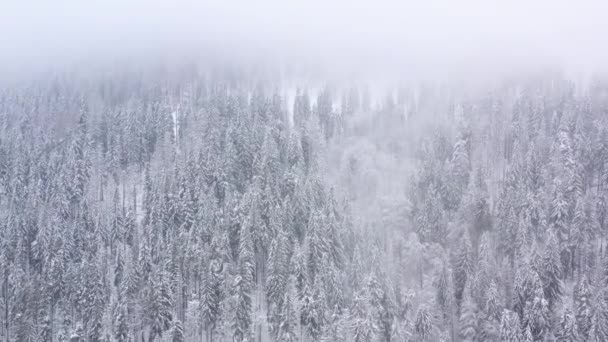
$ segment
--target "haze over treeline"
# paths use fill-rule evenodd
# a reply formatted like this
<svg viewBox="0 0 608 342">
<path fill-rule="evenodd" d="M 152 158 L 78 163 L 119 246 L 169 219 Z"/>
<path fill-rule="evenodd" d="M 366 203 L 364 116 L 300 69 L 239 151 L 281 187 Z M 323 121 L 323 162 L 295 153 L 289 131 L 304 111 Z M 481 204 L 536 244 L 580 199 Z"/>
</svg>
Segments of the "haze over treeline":
<svg viewBox="0 0 608 342">
<path fill-rule="evenodd" d="M 377 1 L 203 1 L 109 1 L 94 3 L 61 0 L 47 3 L 7 2 L 0 4 L 0 208 L 0 340 L 5 341 L 173 341 L 291 342 L 468 341 L 608 341 L 608 93 L 605 3 L 552 1 L 495 3 L 474 0 L 417 2 Z"/>
<path fill-rule="evenodd" d="M 189 61 L 220 60 L 233 64 L 266 63 L 274 67 L 277 63 L 292 64 L 298 67 L 310 64 L 328 73 L 359 74 L 368 78 L 397 77 L 473 78 L 524 70 L 534 71 L 540 68 L 567 68 L 575 72 L 603 69 L 608 52 L 603 42 L 608 26 L 602 15 L 608 10 L 606 2 L 589 0 L 572 3 L 568 1 L 513 1 L 497 3 L 477 0 L 464 0 L 457 3 L 442 0 L 426 1 L 301 1 L 201 1 L 103 1 L 92 4 L 69 0 L 36 3 L 8 1 L 1 4 L 0 19 L 1 41 L 4 52 L 0 57 L 0 66 L 3 73 L 41 71 L 51 68 L 61 70 L 76 65 L 90 68 L 94 65 L 112 67 L 128 61 L 137 65 L 161 61 L 171 64 L 185 59 Z"/>
</svg>

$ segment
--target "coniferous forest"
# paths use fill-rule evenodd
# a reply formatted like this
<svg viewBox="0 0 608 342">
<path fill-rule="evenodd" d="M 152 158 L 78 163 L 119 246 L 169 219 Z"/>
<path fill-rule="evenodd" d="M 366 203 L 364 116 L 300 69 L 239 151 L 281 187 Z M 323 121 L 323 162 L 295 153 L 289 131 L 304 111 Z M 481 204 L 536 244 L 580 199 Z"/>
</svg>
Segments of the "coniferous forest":
<svg viewBox="0 0 608 342">
<path fill-rule="evenodd" d="M 189 72 L 152 76 L 124 73 L 85 78 L 69 74 L 52 75 L 0 88 L 0 336 L 3 341 L 202 341 L 206 342 L 421 341 L 608 341 L 608 83 L 598 77 L 582 84 L 552 73 L 500 82 L 475 90 L 448 83 L 404 83 L 382 88 L 359 82 L 308 84 L 228 72 Z"/>
</svg>

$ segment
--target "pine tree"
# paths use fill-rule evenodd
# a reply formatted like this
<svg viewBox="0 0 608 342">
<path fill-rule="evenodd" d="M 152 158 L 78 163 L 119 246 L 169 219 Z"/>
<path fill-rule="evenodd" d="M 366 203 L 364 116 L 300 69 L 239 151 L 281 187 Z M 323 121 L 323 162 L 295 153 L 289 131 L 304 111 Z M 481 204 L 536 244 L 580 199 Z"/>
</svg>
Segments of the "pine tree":
<svg viewBox="0 0 608 342">
<path fill-rule="evenodd" d="M 595 306 L 591 320 L 591 324 L 589 332 L 588 340 L 595 342 L 600 341 L 604 341 L 608 339 L 608 319 L 605 300 L 603 295 L 605 290 L 599 290 L 600 295 L 595 301 Z"/>
<path fill-rule="evenodd" d="M 325 232 L 325 221 L 321 213 L 314 213 L 311 218 L 308 229 L 308 259 L 307 257 L 308 274 L 312 283 L 314 283 L 317 275 L 321 267 L 322 260 L 328 252 L 328 243 Z"/>
<path fill-rule="evenodd" d="M 418 212 L 415 219 L 417 232 L 421 241 L 431 241 L 445 244 L 446 234 L 446 223 L 444 222 L 443 211 L 443 206 L 440 200 L 440 194 L 433 183 L 429 187 L 423 203 L 423 207 Z"/>
<path fill-rule="evenodd" d="M 471 244 L 467 234 L 466 234 L 461 238 L 460 243 L 453 260 L 454 265 L 453 270 L 454 296 L 459 307 L 462 300 L 467 280 L 472 270 L 472 253 Z"/>
<path fill-rule="evenodd" d="M 291 277 L 287 284 L 287 288 L 282 299 L 280 309 L 277 337 L 277 340 L 288 342 L 294 342 L 298 340 L 296 330 L 298 322 L 297 319 L 297 296 L 295 288 L 295 278 Z"/>
<path fill-rule="evenodd" d="M 73 190 L 73 201 L 78 202 L 83 198 L 90 175 L 90 163 L 86 157 L 87 146 L 87 118 L 86 110 L 83 110 L 80 116 L 76 136 L 73 142 L 74 166 L 73 174 L 74 176 L 73 183 L 74 185 Z"/>
<path fill-rule="evenodd" d="M 550 311 L 554 307 L 555 303 L 559 302 L 563 293 L 561 278 L 562 274 L 561 269 L 561 265 L 559 253 L 559 248 L 556 237 L 550 232 L 542 259 L 542 269 L 539 273 L 543 285 L 544 295 L 548 302 Z"/>
<path fill-rule="evenodd" d="M 580 340 L 575 320 L 570 310 L 566 308 L 563 312 L 560 319 L 558 328 L 555 333 L 556 341 L 560 342 L 564 342 L 568 341 L 570 342 L 574 341 L 575 342 Z"/>
<path fill-rule="evenodd" d="M 434 326 L 431 314 L 426 306 L 422 306 L 418 308 L 414 324 L 414 330 L 418 340 L 422 341 L 426 341 L 431 340 L 433 334 Z"/>
<path fill-rule="evenodd" d="M 472 342 L 477 341 L 480 335 L 481 330 L 479 324 L 479 318 L 478 316 L 479 312 L 478 308 L 471 295 L 471 290 L 469 285 L 466 291 L 465 295 L 464 295 L 462 307 L 459 319 L 459 324 L 460 330 L 459 335 L 463 341 Z"/>
<path fill-rule="evenodd" d="M 83 279 L 85 288 L 81 298 L 81 304 L 84 308 L 84 315 L 83 319 L 87 332 L 88 338 L 95 341 L 101 339 L 102 319 L 105 304 L 106 300 L 102 280 L 96 263 L 89 261 L 83 264 L 84 270 Z"/>
<path fill-rule="evenodd" d="M 485 310 L 483 322 L 480 335 L 482 340 L 493 340 L 498 339 L 500 327 L 500 321 L 502 302 L 495 282 L 493 280 L 489 286 L 486 296 L 487 298 L 485 306 Z"/>
<path fill-rule="evenodd" d="M 286 232 L 280 226 L 278 229 L 276 239 L 272 242 L 269 259 L 270 261 L 268 278 L 266 282 L 266 296 L 269 303 L 269 310 L 271 310 L 273 305 L 280 303 L 285 291 L 289 269 L 288 270 L 289 244 Z"/>
<path fill-rule="evenodd" d="M 502 300 L 495 281 L 491 281 L 491 282 L 488 288 L 486 304 L 485 307 L 486 313 L 489 319 L 498 320 L 500 319 L 501 315 Z"/>
<path fill-rule="evenodd" d="M 120 288 L 123 283 L 124 277 L 125 267 L 122 255 L 119 250 L 116 256 L 116 260 L 115 263 L 116 265 L 114 271 L 114 286 L 118 289 Z"/>
<path fill-rule="evenodd" d="M 560 179 L 557 179 L 554 186 L 552 203 L 551 204 L 551 211 L 550 218 L 558 234 L 559 242 L 569 242 L 570 238 L 569 231 L 567 225 L 569 206 L 568 200 L 566 196 L 566 191 L 565 187 Z"/>
<path fill-rule="evenodd" d="M 502 315 L 500 327 L 500 340 L 507 342 L 521 342 L 523 338 L 521 335 L 521 331 L 520 327 L 519 320 L 516 313 L 507 309 L 504 309 Z"/>
<path fill-rule="evenodd" d="M 534 340 L 542 340 L 550 328 L 550 314 L 548 306 L 548 302 L 544 299 L 544 295 L 541 288 L 536 288 L 532 301 L 527 301 L 524 310 L 524 317 L 523 322 L 525 327 L 529 330 L 532 335 Z"/>
<path fill-rule="evenodd" d="M 353 317 L 353 323 L 352 330 L 353 340 L 359 342 L 371 342 L 376 331 L 376 327 L 368 305 L 369 299 L 362 293 L 357 293 L 354 298 L 351 313 Z"/>
<path fill-rule="evenodd" d="M 114 337 L 117 342 L 127 342 L 129 339 L 129 332 L 127 312 L 126 305 L 123 303 L 119 303 L 117 307 L 115 312 L 114 323 L 115 329 L 114 333 Z"/>
<path fill-rule="evenodd" d="M 216 326 L 221 314 L 221 301 L 222 297 L 221 288 L 221 280 L 219 272 L 220 265 L 217 260 L 212 260 L 209 265 L 209 269 L 203 281 L 203 287 L 201 293 L 200 308 L 205 330 L 211 336 L 213 336 Z"/>
<path fill-rule="evenodd" d="M 172 321 L 171 336 L 171 342 L 184 342 L 185 340 L 183 328 L 181 321 L 177 320 Z"/>
<path fill-rule="evenodd" d="M 375 324 L 378 328 L 378 335 L 384 340 L 390 341 L 393 328 L 394 314 L 394 306 L 387 288 L 380 283 L 377 277 L 372 276 L 368 282 L 368 290 L 370 294 L 370 301 L 372 312 L 374 312 L 375 320 Z"/>
<path fill-rule="evenodd" d="M 469 182 L 470 172 L 470 162 L 469 153 L 470 151 L 468 133 L 464 131 L 460 133 L 457 141 L 454 146 L 452 155 L 449 166 L 451 183 L 448 185 L 450 186 L 451 200 L 448 208 L 454 209 L 459 207 L 464 191 L 466 189 Z"/>
<path fill-rule="evenodd" d="M 434 285 L 436 291 L 435 300 L 440 310 L 443 314 L 445 319 L 451 316 L 452 299 L 452 295 L 451 278 L 450 278 L 448 265 L 446 261 L 443 261 L 441 268 L 437 273 L 433 282 L 433 287 Z"/>
<path fill-rule="evenodd" d="M 233 288 L 233 295 L 235 303 L 235 315 L 233 325 L 233 337 L 236 342 L 248 341 L 250 339 L 252 320 L 252 305 L 251 292 L 253 287 L 254 267 L 254 263 L 253 243 L 247 222 L 241 229 L 241 233 L 239 249 L 239 274 L 236 276 Z"/>
<path fill-rule="evenodd" d="M 316 341 L 320 337 L 324 324 L 324 316 L 326 308 L 325 305 L 325 301 L 319 288 L 313 287 L 306 290 L 300 301 L 301 306 L 300 311 L 301 314 L 300 319 L 301 326 L 304 327 L 307 336 Z"/>
<path fill-rule="evenodd" d="M 514 311 L 516 311 L 523 322 L 524 319 L 526 306 L 532 304 L 536 298 L 544 298 L 544 296 L 538 292 L 542 292 L 542 285 L 536 271 L 528 264 L 523 264 L 518 268 L 515 281 L 515 296 Z"/>
<path fill-rule="evenodd" d="M 533 334 L 531 330 L 530 326 L 527 326 L 526 330 L 525 331 L 523 341 L 526 342 L 534 342 L 535 340 L 533 336 Z"/>
<path fill-rule="evenodd" d="M 591 297 L 591 291 L 586 277 L 584 276 L 574 289 L 574 304 L 576 325 L 581 338 L 586 339 L 588 338 L 589 331 L 591 327 L 592 308 Z"/>
<path fill-rule="evenodd" d="M 173 317 L 172 308 L 172 294 L 168 282 L 168 276 L 164 270 L 160 269 L 156 265 L 156 269 L 143 291 L 144 299 L 143 305 L 144 309 L 144 321 L 150 329 L 150 333 L 149 338 L 153 339 L 160 336 L 169 329 Z"/>
</svg>

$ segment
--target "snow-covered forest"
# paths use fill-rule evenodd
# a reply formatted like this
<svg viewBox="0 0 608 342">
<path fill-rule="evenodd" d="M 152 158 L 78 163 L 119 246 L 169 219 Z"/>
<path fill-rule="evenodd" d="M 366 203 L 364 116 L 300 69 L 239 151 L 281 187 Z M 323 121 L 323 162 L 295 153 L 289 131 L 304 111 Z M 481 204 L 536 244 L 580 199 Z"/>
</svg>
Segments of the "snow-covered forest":
<svg viewBox="0 0 608 342">
<path fill-rule="evenodd" d="M 604 241 L 608 231 L 608 84 L 598 77 L 580 85 L 557 73 L 499 83 L 471 92 L 455 84 L 409 83 L 374 91 L 364 83 L 289 86 L 233 74 L 189 73 L 151 78 L 133 74 L 81 79 L 72 75 L 49 77 L 0 89 L 0 335 L 3 341 L 301 341 L 608 341 L 608 255 Z"/>
</svg>

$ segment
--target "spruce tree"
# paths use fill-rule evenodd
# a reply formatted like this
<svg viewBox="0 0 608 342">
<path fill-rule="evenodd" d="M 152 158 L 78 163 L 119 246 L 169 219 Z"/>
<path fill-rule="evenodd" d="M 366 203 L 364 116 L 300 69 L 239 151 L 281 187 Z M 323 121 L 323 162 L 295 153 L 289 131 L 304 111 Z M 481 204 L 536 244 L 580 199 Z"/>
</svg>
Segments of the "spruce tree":
<svg viewBox="0 0 608 342">
<path fill-rule="evenodd" d="M 507 342 L 521 342 L 522 340 L 521 330 L 519 320 L 516 313 L 507 309 L 504 309 L 502 315 L 500 326 L 500 340 Z"/>
<path fill-rule="evenodd" d="M 548 302 L 550 310 L 557 303 L 560 301 L 563 291 L 561 277 L 562 276 L 558 242 L 557 239 L 553 233 L 550 232 L 542 259 L 541 269 L 539 273 L 543 285 L 544 295 Z"/>
<path fill-rule="evenodd" d="M 459 319 L 459 326 L 460 328 L 459 335 L 462 341 L 473 342 L 478 341 L 481 331 L 479 324 L 479 310 L 471 295 L 471 289 L 469 285 L 466 290 L 464 295 L 462 307 Z"/>
<path fill-rule="evenodd" d="M 456 301 L 459 307 L 463 298 L 463 294 L 467 280 L 472 271 L 472 250 L 470 241 L 466 232 L 460 240 L 460 243 L 453 260 L 454 265 L 453 270 L 453 276 L 454 294 Z"/>
<path fill-rule="evenodd" d="M 424 306 L 419 307 L 415 318 L 414 325 L 414 331 L 417 339 L 421 341 L 428 341 L 432 339 L 434 327 L 433 319 L 430 312 L 428 308 Z"/>
<path fill-rule="evenodd" d="M 588 338 L 589 331 L 591 327 L 592 310 L 592 299 L 590 286 L 585 275 L 574 289 L 574 310 L 577 328 L 581 338 L 586 339 Z"/>
<path fill-rule="evenodd" d="M 570 310 L 567 307 L 562 313 L 560 318 L 559 325 L 555 333 L 556 341 L 560 342 L 573 341 L 580 341 L 576 323 L 575 319 Z"/>
<path fill-rule="evenodd" d="M 252 318 L 252 300 L 251 295 L 253 287 L 254 271 L 254 263 L 253 242 L 247 222 L 241 229 L 240 243 L 239 246 L 238 274 L 235 279 L 233 289 L 233 296 L 235 304 L 234 320 L 232 325 L 233 329 L 233 337 L 236 342 L 241 342 L 249 340 L 251 332 Z"/>
<path fill-rule="evenodd" d="M 357 342 L 371 342 L 373 339 L 377 329 L 369 306 L 369 298 L 363 293 L 359 293 L 354 296 L 353 306 L 351 310 L 353 316 L 352 331 L 353 340 Z"/>
<path fill-rule="evenodd" d="M 281 301 L 279 317 L 277 327 L 278 325 L 276 336 L 277 340 L 288 342 L 294 342 L 298 340 L 297 333 L 298 318 L 297 315 L 298 305 L 297 294 L 295 288 L 295 278 L 291 277 L 288 281 L 286 290 L 283 298 Z"/>
<path fill-rule="evenodd" d="M 183 328 L 181 321 L 177 320 L 172 321 L 171 336 L 171 342 L 184 342 L 185 340 Z"/>
</svg>

